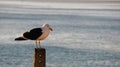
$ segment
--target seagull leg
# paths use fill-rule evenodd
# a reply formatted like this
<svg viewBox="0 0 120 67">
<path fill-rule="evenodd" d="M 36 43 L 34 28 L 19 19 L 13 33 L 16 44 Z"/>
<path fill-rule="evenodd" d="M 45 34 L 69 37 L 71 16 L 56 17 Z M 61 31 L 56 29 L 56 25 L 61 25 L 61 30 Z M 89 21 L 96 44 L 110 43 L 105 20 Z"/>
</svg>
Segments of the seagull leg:
<svg viewBox="0 0 120 67">
<path fill-rule="evenodd" d="M 40 44 L 40 40 L 39 43 L 39 48 L 41 48 Z"/>
</svg>

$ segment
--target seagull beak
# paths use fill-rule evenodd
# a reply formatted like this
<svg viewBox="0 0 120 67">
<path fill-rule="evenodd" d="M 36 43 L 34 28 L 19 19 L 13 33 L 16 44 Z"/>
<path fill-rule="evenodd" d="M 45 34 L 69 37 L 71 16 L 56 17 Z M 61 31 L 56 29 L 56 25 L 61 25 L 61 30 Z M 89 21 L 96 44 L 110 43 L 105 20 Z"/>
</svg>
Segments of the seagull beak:
<svg viewBox="0 0 120 67">
<path fill-rule="evenodd" d="M 52 31 L 54 30 L 52 28 L 48 28 Z"/>
</svg>

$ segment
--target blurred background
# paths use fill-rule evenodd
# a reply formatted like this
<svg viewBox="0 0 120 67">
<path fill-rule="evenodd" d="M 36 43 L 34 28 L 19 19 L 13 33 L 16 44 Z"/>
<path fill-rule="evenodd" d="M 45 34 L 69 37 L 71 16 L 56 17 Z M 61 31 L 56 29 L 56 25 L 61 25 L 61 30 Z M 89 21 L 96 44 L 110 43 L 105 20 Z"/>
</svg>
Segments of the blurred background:
<svg viewBox="0 0 120 67">
<path fill-rule="evenodd" d="M 22 33 L 29 30 L 33 28 L 40 27 L 42 26 L 42 24 L 46 23 L 50 24 L 53 29 L 53 30 L 47 39 L 43 41 L 41 41 L 41 47 L 46 48 L 47 54 L 46 59 L 47 57 L 46 67 L 120 67 L 120 36 L 120 1 L 118 0 L 83 0 L 85 1 L 79 0 L 48 0 L 50 1 L 44 0 L 0 0 L 0 67 L 32 67 L 33 61 L 34 50 L 35 46 L 35 42 L 33 41 L 23 41 L 19 42 L 13 40 L 18 36 L 22 35 Z"/>
</svg>

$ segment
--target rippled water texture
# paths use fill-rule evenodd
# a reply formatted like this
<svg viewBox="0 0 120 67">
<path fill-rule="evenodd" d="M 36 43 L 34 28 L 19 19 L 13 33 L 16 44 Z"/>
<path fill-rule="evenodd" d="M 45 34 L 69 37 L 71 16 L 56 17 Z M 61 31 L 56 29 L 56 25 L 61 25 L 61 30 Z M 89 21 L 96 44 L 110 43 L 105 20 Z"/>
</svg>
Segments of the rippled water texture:
<svg viewBox="0 0 120 67">
<path fill-rule="evenodd" d="M 33 61 L 34 50 L 35 46 L 35 42 L 33 41 L 26 41 L 18 42 L 13 40 L 18 36 L 22 35 L 22 33 L 33 28 L 40 27 L 41 27 L 42 24 L 47 23 L 51 25 L 53 29 L 53 30 L 47 39 L 43 41 L 41 41 L 41 46 L 46 49 L 47 53 L 46 58 L 47 58 L 47 62 L 46 63 L 47 67 L 120 67 L 120 7 L 120 3 L 111 2 L 107 3 L 102 2 L 100 3 L 94 2 L 96 3 L 46 3 L 24 2 L 14 2 L 0 1 L 0 53 L 0 67 L 32 67 Z"/>
</svg>

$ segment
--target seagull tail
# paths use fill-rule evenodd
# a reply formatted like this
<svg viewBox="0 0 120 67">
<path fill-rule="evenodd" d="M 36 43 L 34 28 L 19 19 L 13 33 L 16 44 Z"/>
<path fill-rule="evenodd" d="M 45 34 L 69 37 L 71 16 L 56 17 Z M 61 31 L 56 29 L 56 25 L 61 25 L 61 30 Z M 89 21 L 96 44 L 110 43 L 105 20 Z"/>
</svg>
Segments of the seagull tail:
<svg viewBox="0 0 120 67">
<path fill-rule="evenodd" d="M 16 40 L 14 41 L 19 41 L 28 40 L 23 37 L 18 37 L 14 39 Z"/>
</svg>

